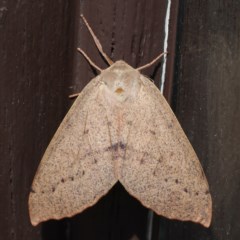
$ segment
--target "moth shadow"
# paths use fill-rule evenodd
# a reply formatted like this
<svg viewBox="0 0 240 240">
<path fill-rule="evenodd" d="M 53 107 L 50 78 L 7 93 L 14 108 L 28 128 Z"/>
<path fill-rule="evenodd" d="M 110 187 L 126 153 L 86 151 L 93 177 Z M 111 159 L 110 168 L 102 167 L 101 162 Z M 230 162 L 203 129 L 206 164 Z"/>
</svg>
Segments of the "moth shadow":
<svg viewBox="0 0 240 240">
<path fill-rule="evenodd" d="M 120 183 L 117 183 L 110 191 L 109 193 L 102 198 L 93 206 L 78 214 L 71 218 L 66 218 L 62 220 L 51 220 L 42 224 L 42 240 L 94 240 L 104 239 L 105 240 L 111 239 L 118 240 L 128 240 L 135 235 L 139 239 L 145 239 L 147 220 L 148 209 L 142 206 L 135 198 L 131 197 Z"/>
</svg>

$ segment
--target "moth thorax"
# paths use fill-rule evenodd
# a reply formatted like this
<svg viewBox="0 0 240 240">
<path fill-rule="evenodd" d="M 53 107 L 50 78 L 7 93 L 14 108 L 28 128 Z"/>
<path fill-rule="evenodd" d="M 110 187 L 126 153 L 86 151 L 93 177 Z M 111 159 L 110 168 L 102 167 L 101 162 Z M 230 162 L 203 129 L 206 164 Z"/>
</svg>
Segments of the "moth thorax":
<svg viewBox="0 0 240 240">
<path fill-rule="evenodd" d="M 104 88 L 109 97 L 113 98 L 121 102 L 132 99 L 134 99 L 137 95 L 140 89 L 141 82 L 140 79 L 140 73 L 136 70 L 125 63 L 126 62 L 119 61 L 114 64 L 109 68 L 104 71 L 101 75 L 101 81 L 103 82 Z"/>
</svg>

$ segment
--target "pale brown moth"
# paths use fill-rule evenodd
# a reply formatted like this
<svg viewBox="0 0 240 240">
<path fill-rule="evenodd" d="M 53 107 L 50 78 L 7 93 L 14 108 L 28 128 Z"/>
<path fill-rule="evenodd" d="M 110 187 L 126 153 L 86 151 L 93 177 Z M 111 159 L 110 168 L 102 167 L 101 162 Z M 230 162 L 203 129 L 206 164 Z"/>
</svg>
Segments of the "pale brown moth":
<svg viewBox="0 0 240 240">
<path fill-rule="evenodd" d="M 156 213 L 171 219 L 196 222 L 208 227 L 211 221 L 212 209 L 212 202 L 207 181 L 199 161 L 191 145 L 167 102 L 154 84 L 138 71 L 149 66 L 159 59 L 164 54 L 160 55 L 150 63 L 142 67 L 135 69 L 123 61 L 113 62 L 103 51 L 101 45 L 83 16 L 83 18 L 99 50 L 111 67 L 103 70 L 96 66 L 82 50 L 78 49 L 95 68 L 101 73 L 89 83 L 78 96 L 73 105 L 60 125 L 49 145 L 39 166 L 33 182 L 29 198 L 29 206 L 30 218 L 33 225 L 51 219 L 59 219 L 72 216 L 95 204 L 100 198 L 108 192 L 118 180 L 129 193 L 136 198 L 146 207 L 151 209 Z"/>
</svg>

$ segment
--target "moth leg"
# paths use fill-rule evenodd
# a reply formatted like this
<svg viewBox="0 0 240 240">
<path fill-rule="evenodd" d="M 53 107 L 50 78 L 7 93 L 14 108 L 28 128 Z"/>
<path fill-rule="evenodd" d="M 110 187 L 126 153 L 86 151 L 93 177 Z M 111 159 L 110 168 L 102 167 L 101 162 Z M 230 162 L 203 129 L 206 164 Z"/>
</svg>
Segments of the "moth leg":
<svg viewBox="0 0 240 240">
<path fill-rule="evenodd" d="M 149 63 L 140 67 L 137 68 L 138 72 L 139 71 L 146 68 L 151 66 L 152 65 L 157 61 L 164 55 L 168 53 L 166 52 L 164 52 L 162 53 L 155 58 Z"/>
<path fill-rule="evenodd" d="M 72 94 L 67 97 L 72 98 L 78 97 L 79 94 L 80 96 L 80 92 L 78 93 Z"/>
<path fill-rule="evenodd" d="M 81 16 L 89 31 L 91 35 L 92 36 L 95 43 L 99 51 L 105 59 L 110 66 L 111 64 L 112 66 L 113 62 L 107 55 L 103 50 L 102 46 L 100 42 L 94 33 L 92 29 L 83 15 L 81 13 Z"/>
<path fill-rule="evenodd" d="M 101 72 L 104 70 L 102 69 L 95 64 L 88 56 L 81 48 L 77 48 L 77 49 L 87 60 L 90 64 L 92 66 L 96 69 Z M 77 97 L 80 93 L 75 93 L 77 94 L 73 94 L 69 95 L 69 98 L 73 98 Z"/>
<path fill-rule="evenodd" d="M 94 63 L 92 61 L 82 49 L 78 48 L 77 50 L 82 54 L 83 54 L 83 56 L 87 59 L 90 64 L 91 65 L 95 68 L 101 72 L 103 70 L 100 68 Z M 69 95 L 69 98 L 73 98 L 78 97 L 79 94 L 80 96 L 80 92 L 78 93 L 77 93 Z"/>
</svg>

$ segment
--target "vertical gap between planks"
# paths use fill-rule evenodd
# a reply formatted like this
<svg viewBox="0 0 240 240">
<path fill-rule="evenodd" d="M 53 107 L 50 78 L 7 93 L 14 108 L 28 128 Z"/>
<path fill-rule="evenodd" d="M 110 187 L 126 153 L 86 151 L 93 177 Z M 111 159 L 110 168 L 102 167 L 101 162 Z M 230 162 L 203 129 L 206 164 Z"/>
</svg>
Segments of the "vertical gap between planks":
<svg viewBox="0 0 240 240">
<path fill-rule="evenodd" d="M 152 238 L 153 221 L 153 215 L 154 215 L 152 210 L 150 210 L 148 211 L 147 222 L 146 236 L 146 240 L 151 240 Z"/>
<path fill-rule="evenodd" d="M 169 30 L 170 14 L 171 4 L 171 0 L 168 0 L 166 13 L 165 22 L 165 28 L 164 26 L 165 33 L 164 44 L 164 48 L 163 52 L 167 52 L 168 48 L 168 44 Z M 167 55 L 165 54 L 163 58 L 162 74 L 161 78 L 161 82 L 160 89 L 163 94 L 165 80 L 166 72 Z"/>
<path fill-rule="evenodd" d="M 172 0 L 168 0 L 167 3 L 166 14 L 165 18 L 164 31 L 165 32 L 164 41 L 163 52 L 167 52 L 168 48 L 169 27 L 170 19 L 171 1 Z M 146 233 L 146 240 L 152 240 L 153 224 L 153 219 L 154 215 L 152 210 L 149 210 L 148 215 L 148 223 Z M 161 93 L 163 94 L 166 74 L 167 59 L 167 55 L 164 55 L 163 58 L 162 72 L 160 86 L 159 85 Z"/>
</svg>

